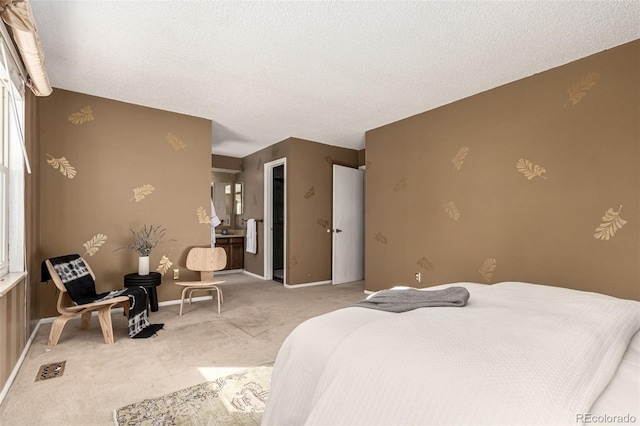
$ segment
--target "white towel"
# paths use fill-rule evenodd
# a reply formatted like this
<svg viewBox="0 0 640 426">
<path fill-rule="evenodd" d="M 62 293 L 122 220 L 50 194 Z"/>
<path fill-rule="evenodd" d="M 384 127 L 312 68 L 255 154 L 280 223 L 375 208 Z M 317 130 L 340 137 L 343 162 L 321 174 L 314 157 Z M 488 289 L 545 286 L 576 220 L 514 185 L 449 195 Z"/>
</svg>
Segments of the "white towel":
<svg viewBox="0 0 640 426">
<path fill-rule="evenodd" d="M 211 228 L 210 226 L 211 238 L 211 248 L 215 247 L 216 240 L 215 231 L 215 227 L 216 227 L 221 224 L 221 220 L 217 216 L 213 202 L 213 200 L 211 200 L 211 211 L 210 222 Z"/>
<path fill-rule="evenodd" d="M 246 243 L 246 251 L 249 253 L 256 254 L 257 250 L 257 238 L 256 219 L 247 219 Z"/>
</svg>

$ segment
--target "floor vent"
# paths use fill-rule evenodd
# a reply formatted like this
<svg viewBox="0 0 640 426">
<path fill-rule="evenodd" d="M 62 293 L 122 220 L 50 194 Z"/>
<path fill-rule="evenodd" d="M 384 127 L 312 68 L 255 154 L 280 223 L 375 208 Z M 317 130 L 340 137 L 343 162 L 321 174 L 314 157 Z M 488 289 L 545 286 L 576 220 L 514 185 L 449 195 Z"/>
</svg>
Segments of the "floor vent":
<svg viewBox="0 0 640 426">
<path fill-rule="evenodd" d="M 40 366 L 39 370 L 36 377 L 36 381 L 42 381 L 48 379 L 62 376 L 64 372 L 66 361 L 61 361 L 63 362 L 58 362 L 44 365 Z"/>
</svg>

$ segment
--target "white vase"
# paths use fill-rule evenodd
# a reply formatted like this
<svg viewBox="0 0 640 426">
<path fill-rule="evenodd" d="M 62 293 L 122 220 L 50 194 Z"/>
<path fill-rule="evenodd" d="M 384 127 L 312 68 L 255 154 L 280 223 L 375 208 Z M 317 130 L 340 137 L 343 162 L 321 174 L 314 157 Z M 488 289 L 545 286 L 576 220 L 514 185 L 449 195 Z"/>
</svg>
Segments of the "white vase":
<svg viewBox="0 0 640 426">
<path fill-rule="evenodd" d="M 140 275 L 149 275 L 149 256 L 140 256 L 139 258 L 138 273 Z"/>
</svg>

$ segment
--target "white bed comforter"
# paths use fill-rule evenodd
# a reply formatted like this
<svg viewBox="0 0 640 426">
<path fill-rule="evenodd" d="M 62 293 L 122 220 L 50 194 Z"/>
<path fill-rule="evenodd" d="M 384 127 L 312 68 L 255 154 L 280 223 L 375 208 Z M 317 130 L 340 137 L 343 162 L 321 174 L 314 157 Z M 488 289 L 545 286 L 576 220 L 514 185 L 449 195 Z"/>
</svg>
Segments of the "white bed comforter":
<svg viewBox="0 0 640 426">
<path fill-rule="evenodd" d="M 337 424 L 359 425 L 421 424 L 577 424 L 580 414 L 587 413 L 613 376 L 632 336 L 640 329 L 640 303 L 597 294 L 546 286 L 511 282 L 488 286 L 466 283 L 472 297 L 464 308 L 425 308 L 399 314 L 356 308 L 344 309 L 304 322 L 287 338 L 279 354 L 274 368 L 270 395 L 263 420 L 264 425 Z"/>
</svg>

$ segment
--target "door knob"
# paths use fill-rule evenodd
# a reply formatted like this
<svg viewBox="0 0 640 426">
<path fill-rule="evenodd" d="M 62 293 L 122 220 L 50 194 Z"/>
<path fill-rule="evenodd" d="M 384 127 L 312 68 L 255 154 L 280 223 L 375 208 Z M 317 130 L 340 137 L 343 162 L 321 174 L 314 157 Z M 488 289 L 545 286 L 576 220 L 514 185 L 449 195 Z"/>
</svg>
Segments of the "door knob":
<svg viewBox="0 0 640 426">
<path fill-rule="evenodd" d="M 338 233 L 342 232 L 342 230 L 340 229 L 335 229 L 335 232 Z"/>
</svg>

